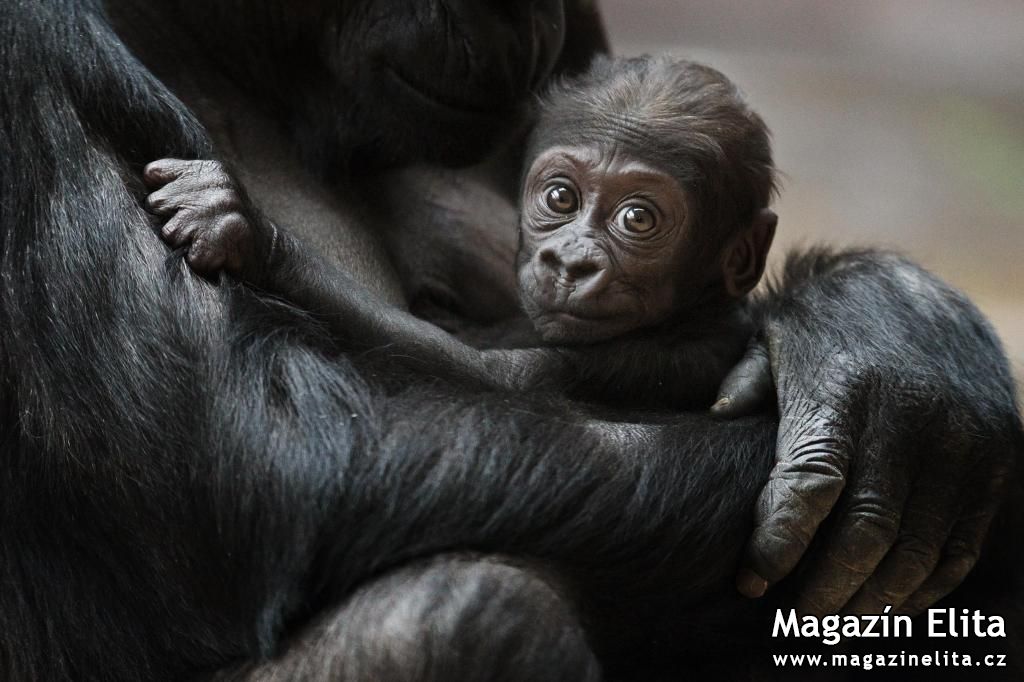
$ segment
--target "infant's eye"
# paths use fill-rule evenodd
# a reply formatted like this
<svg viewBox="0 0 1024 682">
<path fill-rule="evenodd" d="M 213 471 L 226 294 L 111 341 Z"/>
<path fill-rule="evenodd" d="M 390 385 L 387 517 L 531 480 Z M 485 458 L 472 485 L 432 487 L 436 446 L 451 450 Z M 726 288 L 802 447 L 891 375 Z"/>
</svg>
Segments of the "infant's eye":
<svg viewBox="0 0 1024 682">
<path fill-rule="evenodd" d="M 628 206 L 620 214 L 619 222 L 623 229 L 632 233 L 647 233 L 654 229 L 656 225 L 656 218 L 652 211 L 639 206 Z"/>
<path fill-rule="evenodd" d="M 579 207 L 579 200 L 575 191 L 566 185 L 559 184 L 551 186 L 547 189 L 545 199 L 547 207 L 554 212 L 560 214 L 570 214 L 575 212 Z"/>
</svg>

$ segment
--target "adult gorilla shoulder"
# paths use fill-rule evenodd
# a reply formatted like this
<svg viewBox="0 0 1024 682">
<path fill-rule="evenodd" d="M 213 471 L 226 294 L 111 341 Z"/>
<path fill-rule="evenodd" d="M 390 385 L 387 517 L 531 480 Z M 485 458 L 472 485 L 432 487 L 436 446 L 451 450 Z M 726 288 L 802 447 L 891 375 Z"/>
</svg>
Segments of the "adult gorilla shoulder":
<svg viewBox="0 0 1024 682">
<path fill-rule="evenodd" d="M 353 226 L 327 186 L 309 191 L 304 184 L 374 148 L 395 161 L 411 139 L 375 140 L 345 148 L 346 130 L 327 114 L 345 93 L 328 90 L 333 67 L 319 34 L 350 37 L 355 21 L 407 16 L 427 3 L 351 2 L 335 15 L 326 4 L 287 14 L 274 3 L 223 6 L 200 21 L 188 18 L 194 3 L 110 2 L 116 33 L 95 1 L 12 2 L 0 14 L 0 148 L 0 329 L 0 669 L 6 679 L 169 680 L 208 677 L 369 679 L 486 677 L 497 670 L 508 679 L 593 679 L 596 658 L 608 671 L 646 655 L 685 655 L 703 644 L 688 626 L 702 618 L 710 594 L 731 614 L 748 605 L 730 596 L 731 573 L 749 528 L 749 507 L 770 470 L 776 424 L 768 417 L 723 424 L 695 414 L 635 426 L 598 421 L 567 402 L 536 404 L 424 385 L 414 376 L 365 373 L 328 342 L 301 312 L 268 302 L 244 288 L 192 280 L 152 233 L 154 220 L 141 210 L 141 164 L 160 157 L 209 158 L 214 149 L 232 151 L 251 176 L 287 181 L 300 199 L 267 206 L 308 221 L 331 249 L 353 258 L 331 235 Z M 786 318 L 841 296 L 884 291 L 894 266 L 865 257 L 858 268 L 806 272 L 771 319 L 805 348 L 816 348 L 813 324 L 784 325 Z M 999 455 L 1019 433 L 1003 364 L 983 370 L 985 397 L 958 383 L 956 397 L 979 407 L 970 426 Z M 996 343 L 973 309 L 959 317 L 939 315 L 934 336 L 969 356 L 1001 358 Z M 448 136 L 430 136 L 411 149 L 465 158 Z M 913 298 L 870 298 L 918 320 Z M 390 644 L 406 636 L 421 644 L 415 656 L 392 657 Z M 906 340 L 904 364 L 922 364 L 930 349 Z M 249 21 L 236 33 L 196 36 L 228 19 Z M 422 119 L 418 107 L 389 110 L 395 117 Z M 254 67 L 227 62 L 241 54 L 252 55 Z M 419 26 L 397 19 L 393 30 Z M 522 568 L 524 555 L 541 568 Z"/>
</svg>

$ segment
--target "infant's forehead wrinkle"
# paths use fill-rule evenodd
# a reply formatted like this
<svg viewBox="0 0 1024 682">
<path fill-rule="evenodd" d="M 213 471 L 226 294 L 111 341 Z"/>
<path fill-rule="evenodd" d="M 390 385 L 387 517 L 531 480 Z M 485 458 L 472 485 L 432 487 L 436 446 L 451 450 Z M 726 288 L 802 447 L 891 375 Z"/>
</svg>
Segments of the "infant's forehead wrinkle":
<svg viewBox="0 0 1024 682">
<path fill-rule="evenodd" d="M 539 124 L 550 144 L 561 141 L 580 140 L 590 143 L 612 140 L 620 141 L 626 144 L 643 146 L 653 141 L 648 132 L 650 118 L 647 113 L 636 108 L 626 111 L 600 106 L 586 106 L 567 108 L 552 112 Z"/>
<path fill-rule="evenodd" d="M 607 142 L 615 142 L 627 147 L 640 148 L 648 148 L 656 142 L 650 134 L 648 125 L 643 117 L 634 116 L 615 111 L 605 111 L 596 116 L 586 116 L 570 122 L 576 133 L 596 143 Z"/>
<path fill-rule="evenodd" d="M 603 145 L 614 143 L 635 153 L 638 158 L 651 155 L 664 156 L 668 158 L 688 154 L 695 140 L 704 141 L 709 137 L 706 131 L 700 131 L 681 122 L 668 126 L 658 123 L 647 117 L 634 117 L 618 112 L 601 112 L 595 115 L 568 115 L 555 122 L 549 122 L 550 128 L 546 136 L 550 146 Z"/>
<path fill-rule="evenodd" d="M 575 144 L 554 146 L 545 151 L 541 156 L 546 165 L 563 161 L 586 171 L 599 170 L 604 173 L 626 176 L 637 176 L 644 181 L 662 183 L 669 181 L 676 186 L 680 185 L 669 169 L 648 158 L 642 150 L 633 148 L 617 140 L 602 139 L 591 143 L 582 142 Z"/>
</svg>

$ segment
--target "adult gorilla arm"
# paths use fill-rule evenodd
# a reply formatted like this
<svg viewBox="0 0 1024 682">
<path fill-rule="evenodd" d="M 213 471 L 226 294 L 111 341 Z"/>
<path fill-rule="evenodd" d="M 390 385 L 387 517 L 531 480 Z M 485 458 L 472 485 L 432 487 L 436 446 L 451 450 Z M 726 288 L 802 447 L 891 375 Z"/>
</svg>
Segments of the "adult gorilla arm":
<svg viewBox="0 0 1024 682">
<path fill-rule="evenodd" d="M 824 519 L 835 509 L 820 546 L 808 555 L 797 606 L 809 612 L 834 613 L 843 609 L 877 614 L 886 604 L 915 614 L 956 588 L 978 560 L 986 534 L 1024 449 L 1012 375 L 998 339 L 981 314 L 967 299 L 918 267 L 894 255 L 875 252 L 832 253 L 821 251 L 791 256 L 781 282 L 762 300 L 763 335 L 723 385 L 720 414 L 742 413 L 768 392 L 773 378 L 778 390 L 780 422 L 777 462 L 757 507 L 757 524 L 739 580 L 740 589 L 755 597 L 795 568 Z"/>
</svg>

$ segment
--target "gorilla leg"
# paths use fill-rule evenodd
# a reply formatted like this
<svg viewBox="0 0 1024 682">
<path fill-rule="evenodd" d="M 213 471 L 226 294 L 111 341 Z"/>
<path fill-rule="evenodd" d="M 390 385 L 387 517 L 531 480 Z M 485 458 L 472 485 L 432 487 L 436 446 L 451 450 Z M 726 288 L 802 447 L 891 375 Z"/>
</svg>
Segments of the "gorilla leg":
<svg viewBox="0 0 1024 682">
<path fill-rule="evenodd" d="M 363 586 L 335 611 L 312 626 L 291 642 L 282 658 L 229 674 L 227 679 L 266 682 L 293 680 L 359 682 L 375 680 L 430 682 L 435 681 L 479 680 L 516 682 L 521 680 L 584 681 L 601 679 L 597 661 L 587 643 L 573 606 L 555 587 L 537 572 L 496 559 L 461 556 L 445 556 L 398 569 Z"/>
</svg>

